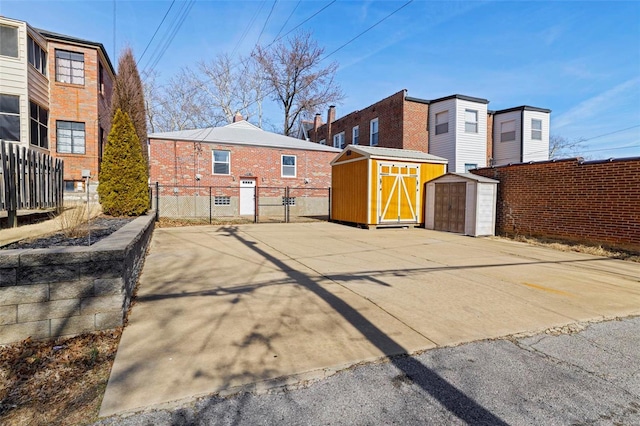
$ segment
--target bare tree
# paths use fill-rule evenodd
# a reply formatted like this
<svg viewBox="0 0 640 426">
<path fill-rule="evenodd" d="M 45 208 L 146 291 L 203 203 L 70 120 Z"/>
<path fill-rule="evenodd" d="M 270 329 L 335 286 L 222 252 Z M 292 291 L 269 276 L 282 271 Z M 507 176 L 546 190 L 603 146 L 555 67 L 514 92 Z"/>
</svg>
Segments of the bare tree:
<svg viewBox="0 0 640 426">
<path fill-rule="evenodd" d="M 282 41 L 271 47 L 258 47 L 254 55 L 272 98 L 284 108 L 283 134 L 290 135 L 301 118 L 309 118 L 317 111 L 342 100 L 344 96 L 340 88 L 334 80 L 338 65 L 335 61 L 324 67 L 320 66 L 324 49 L 319 47 L 311 37 L 311 33 L 301 32 L 286 41 Z"/>
<path fill-rule="evenodd" d="M 257 71 L 255 62 L 247 58 L 240 58 L 239 63 L 234 63 L 228 54 L 222 54 L 208 62 L 201 62 L 198 67 L 201 74 L 199 85 L 206 94 L 209 108 L 223 114 L 226 121 L 231 124 L 236 113 L 241 113 L 245 119 L 249 120 L 256 116 L 259 128 L 262 123 L 262 97 L 264 89 L 264 83 Z"/>
<path fill-rule="evenodd" d="M 111 105 L 112 117 L 118 109 L 127 114 L 128 114 L 133 124 L 140 142 L 145 162 L 148 164 L 147 135 L 147 120 L 143 88 L 142 84 L 133 53 L 130 47 L 126 47 L 122 52 L 119 58 L 118 67 L 118 71 L 113 86 L 112 103 Z"/>
<path fill-rule="evenodd" d="M 555 159 L 581 156 L 581 151 L 584 150 L 584 138 L 580 138 L 572 140 L 559 135 L 551 135 L 549 141 L 549 159 Z"/>
</svg>

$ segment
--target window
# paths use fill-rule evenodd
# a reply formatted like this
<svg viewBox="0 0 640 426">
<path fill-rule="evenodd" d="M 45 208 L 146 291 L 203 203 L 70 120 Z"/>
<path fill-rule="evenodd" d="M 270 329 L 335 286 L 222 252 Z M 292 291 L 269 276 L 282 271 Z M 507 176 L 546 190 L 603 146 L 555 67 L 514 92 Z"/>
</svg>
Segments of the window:
<svg viewBox="0 0 640 426">
<path fill-rule="evenodd" d="M 531 139 L 536 140 L 542 140 L 542 120 L 536 119 L 532 119 L 531 124 L 532 129 L 531 134 Z"/>
<path fill-rule="evenodd" d="M 377 146 L 378 144 L 378 118 L 376 118 L 370 121 L 370 145 L 373 146 Z"/>
<path fill-rule="evenodd" d="M 4 25 L 0 25 L 0 55 L 9 57 L 18 58 L 18 28 Z"/>
<path fill-rule="evenodd" d="M 84 55 L 81 53 L 72 52 L 60 50 L 56 50 L 55 54 L 56 56 L 56 81 L 66 83 L 84 85 Z"/>
<path fill-rule="evenodd" d="M 29 36 L 28 41 L 28 62 L 36 69 L 41 73 L 46 76 L 47 62 L 47 55 L 45 51 Z"/>
<path fill-rule="evenodd" d="M 69 181 L 65 180 L 64 183 L 64 191 L 67 192 L 83 192 L 85 187 L 84 185 L 84 181 Z"/>
<path fill-rule="evenodd" d="M 285 206 L 283 205 L 295 206 L 296 204 L 295 202 L 296 198 L 294 197 L 282 197 L 282 205 Z"/>
<path fill-rule="evenodd" d="M 448 111 L 442 111 L 444 112 L 437 113 L 435 118 L 436 120 L 436 128 L 435 133 L 436 135 L 448 133 Z"/>
<path fill-rule="evenodd" d="M 515 141 L 516 133 L 515 122 L 516 121 L 512 120 L 501 123 L 501 128 L 500 141 L 502 142 Z"/>
<path fill-rule="evenodd" d="M 473 169 L 477 169 L 478 167 L 477 163 L 465 163 L 465 173 L 467 173 L 471 170 Z"/>
<path fill-rule="evenodd" d="M 296 156 L 290 155 L 282 155 L 282 168 L 281 177 L 296 177 Z"/>
<path fill-rule="evenodd" d="M 104 71 L 103 67 L 101 62 L 99 62 L 99 75 L 98 89 L 99 93 L 103 95 L 105 94 L 104 79 L 103 75 Z"/>
<path fill-rule="evenodd" d="M 470 133 L 478 133 L 478 111 L 474 110 L 466 109 L 465 112 L 465 132 Z"/>
<path fill-rule="evenodd" d="M 230 175 L 230 151 L 220 150 L 213 150 L 213 171 L 212 169 L 213 174 L 226 175 Z"/>
<path fill-rule="evenodd" d="M 58 153 L 85 154 L 85 124 L 77 122 L 57 121 L 56 145 Z"/>
<path fill-rule="evenodd" d="M 358 145 L 359 141 L 359 126 L 355 126 L 352 130 L 352 144 L 354 145 Z"/>
<path fill-rule="evenodd" d="M 48 149 L 48 112 L 46 109 L 35 103 L 30 101 L 30 141 L 31 145 L 38 146 L 42 148 Z"/>
<path fill-rule="evenodd" d="M 214 205 L 220 206 L 223 205 L 230 205 L 230 197 L 228 196 L 215 196 L 214 199 Z"/>
<path fill-rule="evenodd" d="M 324 145 L 326 145 L 326 139 L 321 139 L 323 140 L 320 140 L 319 144 Z"/>
<path fill-rule="evenodd" d="M 344 148 L 345 144 L 345 134 L 346 133 L 342 132 L 333 136 L 333 147 L 338 148 Z"/>
<path fill-rule="evenodd" d="M 20 113 L 19 96 L 0 94 L 0 140 L 11 141 L 20 141 Z"/>
</svg>

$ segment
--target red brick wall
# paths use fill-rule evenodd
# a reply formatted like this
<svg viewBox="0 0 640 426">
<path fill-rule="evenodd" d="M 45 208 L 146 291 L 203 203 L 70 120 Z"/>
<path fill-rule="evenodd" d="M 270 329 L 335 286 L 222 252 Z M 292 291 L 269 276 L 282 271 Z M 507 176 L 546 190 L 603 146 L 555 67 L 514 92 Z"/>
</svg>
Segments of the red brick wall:
<svg viewBox="0 0 640 426">
<path fill-rule="evenodd" d="M 552 238 L 636 250 L 640 250 L 640 157 L 610 161 L 582 162 L 576 159 L 486 168 L 473 171 L 475 174 L 499 180 L 496 228 L 497 233 Z"/>
<path fill-rule="evenodd" d="M 162 185 L 197 185 L 195 174 L 201 174 L 200 186 L 237 186 L 241 177 L 256 177 L 257 186 L 328 188 L 331 183 L 331 169 L 330 162 L 339 154 L 334 152 L 313 151 L 205 143 L 150 139 L 150 172 L 151 182 L 158 182 Z M 230 151 L 231 175 L 212 175 L 212 153 L 214 149 L 226 150 Z M 296 178 L 291 178 L 281 176 L 281 155 L 296 155 Z"/>
<path fill-rule="evenodd" d="M 109 118 L 106 112 L 110 105 L 111 78 L 106 66 L 104 75 L 106 83 L 105 88 L 109 90 L 106 98 L 99 94 L 98 64 L 99 58 L 98 51 L 94 48 L 83 47 L 49 40 L 48 47 L 49 52 L 50 100 L 49 135 L 51 152 L 53 156 L 64 159 L 64 180 L 82 180 L 82 169 L 89 169 L 94 180 L 98 177 L 99 148 L 98 142 L 100 123 L 105 131 L 105 139 L 109 129 Z M 70 51 L 84 54 L 85 80 L 83 85 L 56 82 L 55 55 L 55 49 Z M 56 120 L 76 122 L 81 122 L 85 124 L 85 154 L 63 154 L 57 152 L 56 143 Z"/>
<path fill-rule="evenodd" d="M 359 125 L 359 145 L 370 145 L 370 123 L 372 119 L 378 118 L 379 130 L 379 147 L 403 148 L 403 108 L 405 91 L 403 90 L 362 110 L 353 112 L 335 121 L 329 127 L 326 123 L 319 128 L 317 133 L 311 131 L 310 138 L 313 143 L 326 138 L 326 145 L 333 146 L 333 136 L 343 131 L 345 132 L 345 144 L 352 144 L 352 127 Z"/>
<path fill-rule="evenodd" d="M 420 151 L 428 153 L 428 121 L 429 105 L 420 102 L 411 101 L 404 99 L 403 124 L 403 144 L 400 148 Z"/>
</svg>

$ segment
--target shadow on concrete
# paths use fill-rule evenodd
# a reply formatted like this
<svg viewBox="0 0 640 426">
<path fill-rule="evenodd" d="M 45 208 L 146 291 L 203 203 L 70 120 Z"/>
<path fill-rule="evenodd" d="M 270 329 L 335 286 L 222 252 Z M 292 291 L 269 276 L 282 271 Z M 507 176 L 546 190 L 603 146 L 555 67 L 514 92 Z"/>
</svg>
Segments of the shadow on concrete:
<svg viewBox="0 0 640 426">
<path fill-rule="evenodd" d="M 451 384 L 435 372 L 411 356 L 392 356 L 389 361 L 404 374 L 406 378 L 419 386 L 436 400 L 451 413 L 463 421 L 472 424 L 507 425 L 504 421 Z M 407 354 L 407 350 L 391 338 L 354 308 L 324 288 L 306 274 L 292 268 L 260 248 L 255 242 L 249 241 L 242 237 L 236 228 L 229 227 L 221 229 L 277 267 L 292 280 L 315 294 L 330 306 L 352 325 L 371 343 L 385 354 L 396 355 Z"/>
</svg>

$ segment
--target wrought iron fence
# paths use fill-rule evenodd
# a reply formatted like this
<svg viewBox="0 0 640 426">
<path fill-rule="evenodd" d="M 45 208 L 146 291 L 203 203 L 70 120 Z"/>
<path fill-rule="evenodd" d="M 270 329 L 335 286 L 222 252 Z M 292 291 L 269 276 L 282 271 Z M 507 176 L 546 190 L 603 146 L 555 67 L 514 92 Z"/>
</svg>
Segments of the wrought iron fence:
<svg viewBox="0 0 640 426">
<path fill-rule="evenodd" d="M 330 188 L 290 187 L 250 187 L 228 186 L 177 186 L 161 185 L 157 184 L 150 186 L 152 208 L 156 210 L 157 219 L 162 218 L 186 220 L 207 223 L 246 223 L 322 221 L 328 220 L 330 213 Z"/>
</svg>

